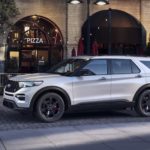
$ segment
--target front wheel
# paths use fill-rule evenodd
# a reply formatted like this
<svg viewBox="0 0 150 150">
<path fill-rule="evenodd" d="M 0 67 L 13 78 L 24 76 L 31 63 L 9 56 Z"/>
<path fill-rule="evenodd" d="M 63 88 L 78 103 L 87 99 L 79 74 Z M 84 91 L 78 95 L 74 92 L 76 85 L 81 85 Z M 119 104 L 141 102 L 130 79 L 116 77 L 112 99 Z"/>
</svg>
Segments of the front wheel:
<svg viewBox="0 0 150 150">
<path fill-rule="evenodd" d="M 65 109 L 65 105 L 63 100 L 61 96 L 55 93 L 47 93 L 43 95 L 39 98 L 39 99 L 36 105 L 36 116 L 41 120 L 45 122 L 53 122 L 58 120 L 63 116 Z"/>
<path fill-rule="evenodd" d="M 145 90 L 145 91 L 141 93 L 138 99 L 135 104 L 135 108 L 136 112 L 142 116 L 149 117 L 150 117 L 150 90 Z"/>
</svg>

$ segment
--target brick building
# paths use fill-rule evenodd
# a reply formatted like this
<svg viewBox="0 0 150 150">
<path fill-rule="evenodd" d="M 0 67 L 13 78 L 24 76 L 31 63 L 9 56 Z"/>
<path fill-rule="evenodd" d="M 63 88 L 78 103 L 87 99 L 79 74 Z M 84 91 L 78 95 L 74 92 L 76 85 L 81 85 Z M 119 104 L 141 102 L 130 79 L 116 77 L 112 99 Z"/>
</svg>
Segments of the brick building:
<svg viewBox="0 0 150 150">
<path fill-rule="evenodd" d="M 62 59 L 66 57 L 70 57 L 73 47 L 77 50 L 80 37 L 84 37 L 83 29 L 86 28 L 87 12 L 87 6 L 86 2 L 78 5 L 72 5 L 67 3 L 66 0 L 15 0 L 16 4 L 19 9 L 20 13 L 17 17 L 12 20 L 14 27 L 6 32 L 0 39 L 0 43 L 1 47 L 0 52 L 1 56 L 0 57 L 1 61 L 5 60 L 11 60 L 9 64 L 5 63 L 5 68 L 11 68 L 6 70 L 6 72 L 30 72 L 30 70 L 34 70 L 33 72 L 39 71 L 41 65 L 42 67 L 43 60 L 46 59 L 47 65 L 54 64 L 58 62 Z M 141 55 L 146 48 L 146 44 L 150 41 L 150 10 L 149 12 L 150 5 L 150 0 L 111 0 L 109 5 L 102 6 L 94 5 L 94 0 L 91 0 L 90 9 L 90 15 L 93 20 L 90 26 L 94 28 L 94 21 L 99 22 L 103 24 L 108 18 L 104 16 L 110 11 L 111 11 L 112 18 L 114 14 L 115 21 L 112 24 L 112 36 L 117 33 L 118 37 L 111 40 L 112 43 L 106 42 L 109 40 L 109 36 L 103 41 L 102 34 L 101 36 L 99 33 L 98 38 L 102 40 L 101 42 L 107 50 L 107 45 L 111 43 L 111 47 L 116 47 L 116 44 L 121 45 L 127 45 L 128 41 L 127 43 L 122 37 L 129 37 L 129 44 L 132 45 L 132 44 L 137 46 L 137 52 L 133 54 Z M 128 27 L 135 28 L 131 36 L 127 34 L 126 36 L 122 35 L 124 33 Z M 34 61 L 29 64 L 30 60 L 38 59 L 38 68 L 34 68 L 32 67 L 37 66 Z M 105 33 L 110 29 L 106 25 L 104 30 L 101 32 Z M 0 64 L 1 72 L 4 72 L 3 62 Z M 113 53 L 115 54 L 117 53 L 122 54 L 124 53 L 119 53 L 119 47 L 118 50 Z M 120 26 L 116 28 L 117 22 Z M 101 26 L 96 27 L 101 30 Z M 42 52 L 43 48 L 46 51 Z M 48 31 L 52 29 L 51 33 Z M 50 33 L 52 36 L 51 38 L 49 35 Z M 120 19 L 124 17 L 126 19 Z M 32 25 L 32 31 L 30 30 Z M 22 31 L 18 30 L 22 28 Z M 128 33 L 131 30 L 127 30 Z M 21 71 L 20 68 L 24 68 Z M 55 53 L 48 52 L 50 51 Z M 119 42 L 116 40 L 120 40 Z M 112 44 L 114 41 L 114 45 Z"/>
</svg>

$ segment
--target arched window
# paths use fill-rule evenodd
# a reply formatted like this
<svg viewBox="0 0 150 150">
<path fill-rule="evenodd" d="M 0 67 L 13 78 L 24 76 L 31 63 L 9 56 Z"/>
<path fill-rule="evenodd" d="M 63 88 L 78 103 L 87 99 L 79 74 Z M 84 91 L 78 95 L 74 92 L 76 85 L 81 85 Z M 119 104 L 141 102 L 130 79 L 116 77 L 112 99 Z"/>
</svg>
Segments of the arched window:
<svg viewBox="0 0 150 150">
<path fill-rule="evenodd" d="M 146 32 L 144 28 L 140 22 L 132 16 L 129 14 L 125 12 L 119 10 L 109 9 L 110 10 L 106 10 L 100 11 L 94 14 L 90 17 L 90 25 L 91 51 L 92 51 L 93 44 L 96 41 L 99 46 L 98 51 L 99 55 L 105 54 L 124 55 L 141 55 L 145 45 L 146 45 Z M 86 52 L 86 39 L 88 35 L 87 34 L 87 21 L 83 24 L 82 31 L 82 37 L 84 38 L 85 50 L 85 54 Z"/>
<path fill-rule="evenodd" d="M 63 59 L 63 38 L 60 30 L 57 25 L 50 20 L 44 17 L 35 15 L 33 16 L 29 16 L 22 19 L 15 23 L 8 35 L 7 41 L 8 43 L 8 47 L 6 59 L 5 68 L 6 72 L 12 72 L 10 73 L 17 72 L 23 73 L 40 72 L 44 72 L 50 68 L 50 67 L 59 62 Z"/>
</svg>

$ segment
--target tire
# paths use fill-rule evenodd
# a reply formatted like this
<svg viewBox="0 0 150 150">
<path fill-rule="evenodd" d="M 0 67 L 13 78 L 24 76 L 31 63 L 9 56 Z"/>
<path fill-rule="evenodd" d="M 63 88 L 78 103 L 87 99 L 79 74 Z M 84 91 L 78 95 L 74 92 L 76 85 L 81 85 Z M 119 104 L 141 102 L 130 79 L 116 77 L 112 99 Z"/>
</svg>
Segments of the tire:
<svg viewBox="0 0 150 150">
<path fill-rule="evenodd" d="M 135 104 L 135 110 L 140 116 L 149 117 L 150 117 L 150 90 L 146 90 L 142 92 L 137 100 Z"/>
<path fill-rule="evenodd" d="M 43 95 L 39 98 L 39 99 L 36 105 L 36 114 L 37 118 L 41 120 L 42 121 L 47 122 L 51 123 L 49 122 L 54 122 L 58 120 L 63 116 L 65 109 L 65 105 L 63 100 L 61 96 L 55 93 L 47 93 Z"/>
</svg>

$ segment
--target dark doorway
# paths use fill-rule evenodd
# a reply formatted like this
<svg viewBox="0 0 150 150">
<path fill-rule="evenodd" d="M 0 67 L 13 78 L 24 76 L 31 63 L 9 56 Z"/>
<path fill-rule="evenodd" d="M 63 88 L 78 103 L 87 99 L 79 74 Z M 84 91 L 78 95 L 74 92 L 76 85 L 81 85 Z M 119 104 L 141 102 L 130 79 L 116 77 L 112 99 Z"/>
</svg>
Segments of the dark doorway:
<svg viewBox="0 0 150 150">
<path fill-rule="evenodd" d="M 17 22 L 16 23 L 12 28 L 8 36 L 7 43 L 8 41 L 8 48 L 6 56 L 5 71 L 11 73 L 25 73 L 42 72 L 46 72 L 49 68 L 55 64 L 59 63 L 63 58 L 63 38 L 61 32 L 56 24 L 46 18 L 41 16 L 33 15 L 34 16 L 29 16 L 22 19 Z"/>
<path fill-rule="evenodd" d="M 110 9 L 108 10 L 104 10 L 96 13 L 89 18 L 90 20 L 90 26 L 91 50 L 92 52 L 92 44 L 96 41 L 98 45 L 98 54 L 101 55 L 107 54 L 108 55 L 142 55 L 144 49 L 146 45 L 146 32 L 144 28 L 140 22 L 132 16 L 129 14 L 125 12 L 118 10 Z M 83 24 L 82 31 L 82 36 L 84 39 L 84 44 L 87 45 L 86 43 L 87 29 L 87 21 Z M 86 45 L 85 48 L 85 54 L 87 53 L 86 50 Z"/>
</svg>

